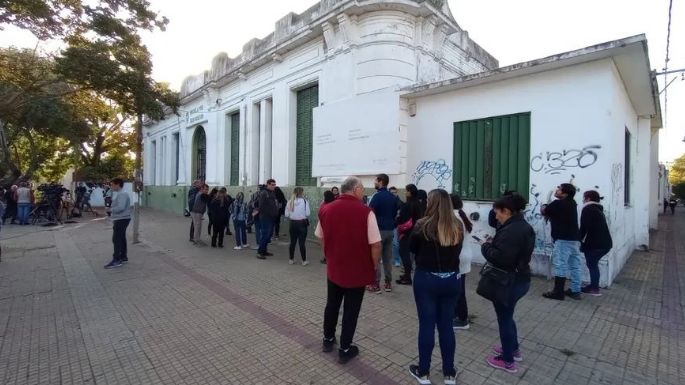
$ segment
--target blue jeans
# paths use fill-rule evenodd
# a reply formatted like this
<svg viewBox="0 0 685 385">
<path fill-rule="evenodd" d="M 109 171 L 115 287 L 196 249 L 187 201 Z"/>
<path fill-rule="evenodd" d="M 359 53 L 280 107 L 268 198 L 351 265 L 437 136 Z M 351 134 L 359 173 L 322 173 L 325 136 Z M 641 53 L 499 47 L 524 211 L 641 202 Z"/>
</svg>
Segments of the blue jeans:
<svg viewBox="0 0 685 385">
<path fill-rule="evenodd" d="M 401 259 L 399 249 L 399 237 L 397 229 L 395 228 L 393 232 L 392 253 L 395 265 L 400 265 L 401 263 Z"/>
<path fill-rule="evenodd" d="M 21 225 L 28 224 L 29 222 L 29 216 L 31 208 L 31 203 L 18 203 L 17 205 L 17 209 L 19 224 Z"/>
<path fill-rule="evenodd" d="M 530 290 L 530 282 L 515 282 L 510 292 L 510 305 L 506 306 L 499 303 L 493 302 L 497 318 L 501 343 L 503 352 L 502 356 L 505 362 L 511 363 L 514 362 L 513 353 L 519 349 L 519 345 L 516 324 L 513 318 L 516 303 Z"/>
<path fill-rule="evenodd" d="M 572 292 L 579 293 L 581 288 L 582 273 L 581 270 L 581 262 L 582 258 L 579 249 L 580 241 L 555 240 L 552 256 L 552 261 L 554 269 L 554 276 L 559 277 L 566 277 L 570 272 L 570 288 Z"/>
<path fill-rule="evenodd" d="M 443 376 L 456 376 L 454 360 L 456 345 L 455 337 L 452 325 L 456 303 L 461 291 L 461 286 L 458 281 L 459 279 L 456 273 L 446 278 L 442 278 L 429 272 L 417 270 L 414 275 L 414 281 L 413 288 L 419 321 L 418 349 L 419 353 L 419 370 L 421 374 L 428 374 L 430 368 L 432 352 L 435 344 L 435 329 L 437 325 L 443 368 Z"/>
<path fill-rule="evenodd" d="M 256 221 L 257 240 L 259 245 L 258 252 L 260 254 L 267 254 L 267 246 L 271 238 L 273 230 L 274 222 L 271 218 L 261 218 Z"/>
<path fill-rule="evenodd" d="M 235 234 L 236 246 L 242 246 L 247 245 L 246 223 L 247 222 L 243 221 L 234 220 L 234 226 Z"/>
<path fill-rule="evenodd" d="M 586 264 L 588 268 L 590 276 L 590 289 L 599 289 L 599 284 L 600 274 L 598 264 L 601 258 L 606 255 L 610 251 L 607 249 L 599 249 L 595 250 L 589 250 L 585 251 Z"/>
</svg>

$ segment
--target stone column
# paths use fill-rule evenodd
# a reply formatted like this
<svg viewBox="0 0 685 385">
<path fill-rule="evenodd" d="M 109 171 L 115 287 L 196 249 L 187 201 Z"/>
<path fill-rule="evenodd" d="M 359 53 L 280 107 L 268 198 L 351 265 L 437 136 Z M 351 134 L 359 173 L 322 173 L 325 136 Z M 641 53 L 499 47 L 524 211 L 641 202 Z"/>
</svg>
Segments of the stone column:
<svg viewBox="0 0 685 385">
<path fill-rule="evenodd" d="M 264 182 L 272 177 L 272 103 L 271 99 L 265 99 L 260 102 L 260 111 L 259 138 L 260 142 L 259 153 L 259 167 L 260 183 L 266 183 Z"/>
</svg>

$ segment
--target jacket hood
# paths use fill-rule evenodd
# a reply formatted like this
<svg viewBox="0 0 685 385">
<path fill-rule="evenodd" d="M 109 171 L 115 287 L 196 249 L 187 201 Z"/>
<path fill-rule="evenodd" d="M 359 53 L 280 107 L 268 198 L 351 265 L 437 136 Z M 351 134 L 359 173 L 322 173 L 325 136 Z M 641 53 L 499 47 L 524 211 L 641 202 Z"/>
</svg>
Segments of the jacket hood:
<svg viewBox="0 0 685 385">
<path fill-rule="evenodd" d="M 603 211 L 603 207 L 600 203 L 592 201 L 588 202 L 583 205 L 583 208 L 597 206 L 597 208 L 598 208 Z"/>
</svg>

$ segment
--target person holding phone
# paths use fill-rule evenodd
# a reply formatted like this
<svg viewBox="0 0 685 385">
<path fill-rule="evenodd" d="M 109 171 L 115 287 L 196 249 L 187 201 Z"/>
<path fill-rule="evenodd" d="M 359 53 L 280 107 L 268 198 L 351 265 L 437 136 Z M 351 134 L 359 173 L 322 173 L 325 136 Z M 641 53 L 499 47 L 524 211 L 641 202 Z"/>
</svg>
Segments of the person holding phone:
<svg viewBox="0 0 685 385">
<path fill-rule="evenodd" d="M 520 351 L 516 324 L 513 317 L 516 304 L 530 289 L 531 274 L 529 266 L 535 243 L 535 233 L 533 229 L 525 220 L 522 213 L 527 203 L 525 199 L 517 194 L 505 196 L 496 201 L 493 206 L 499 226 L 494 237 L 481 240 L 481 251 L 487 262 L 496 268 L 514 273 L 514 280 L 513 285 L 509 291 L 508 303 L 492 302 L 497 316 L 501 345 L 492 349 L 495 354 L 486 358 L 486 362 L 492 367 L 511 373 L 518 372 L 516 361 L 522 361 L 523 357 Z"/>
</svg>

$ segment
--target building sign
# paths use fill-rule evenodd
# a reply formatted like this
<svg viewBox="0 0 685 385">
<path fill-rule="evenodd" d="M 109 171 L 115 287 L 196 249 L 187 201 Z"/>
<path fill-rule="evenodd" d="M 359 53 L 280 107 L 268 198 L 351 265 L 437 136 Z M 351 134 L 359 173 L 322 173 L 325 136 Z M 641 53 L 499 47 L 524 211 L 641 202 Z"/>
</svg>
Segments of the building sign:
<svg viewBox="0 0 685 385">
<path fill-rule="evenodd" d="M 194 108 L 189 111 L 186 112 L 186 119 L 187 125 L 191 125 L 198 122 L 205 120 L 204 110 L 204 106 L 200 104 L 200 106 Z"/>
</svg>

